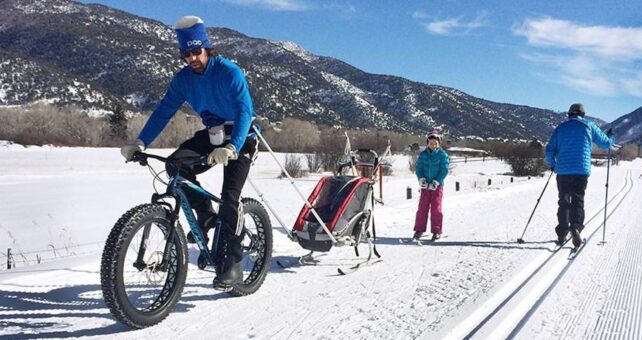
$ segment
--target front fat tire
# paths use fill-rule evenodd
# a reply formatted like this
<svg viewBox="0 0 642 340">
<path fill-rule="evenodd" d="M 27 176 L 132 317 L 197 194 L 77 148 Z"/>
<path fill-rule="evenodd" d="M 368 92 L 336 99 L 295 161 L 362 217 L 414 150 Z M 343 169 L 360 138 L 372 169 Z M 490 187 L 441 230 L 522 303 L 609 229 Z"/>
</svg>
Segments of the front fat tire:
<svg viewBox="0 0 642 340">
<path fill-rule="evenodd" d="M 266 277 L 270 267 L 272 256 L 272 249 L 273 241 L 272 228 L 268 213 L 260 202 L 251 198 L 244 198 L 240 201 L 243 205 L 243 217 L 248 217 L 252 219 L 257 229 L 257 234 L 259 238 L 263 243 L 263 247 L 259 249 L 256 260 L 251 271 L 244 276 L 244 281 L 239 284 L 233 285 L 231 290 L 227 293 L 233 296 L 244 296 L 252 294 L 258 290 L 263 283 Z M 244 254 L 244 261 L 247 260 L 248 254 Z"/>
<path fill-rule="evenodd" d="M 144 204 L 135 207 L 126 212 L 116 223 L 112 229 L 106 242 L 101 261 L 101 283 L 104 300 L 112 315 L 117 319 L 130 327 L 139 329 L 154 325 L 165 319 L 174 308 L 180 297 L 185 283 L 188 268 L 187 245 L 184 233 L 180 224 L 176 223 L 176 236 L 174 242 L 174 246 L 176 250 L 176 268 L 173 281 L 170 281 L 171 274 L 166 279 L 163 290 L 168 287 L 164 299 L 158 299 L 150 311 L 142 311 L 135 308 L 129 300 L 125 288 L 123 274 L 125 256 L 135 234 L 147 224 L 152 222 L 165 233 L 172 227 L 170 223 L 170 212 L 164 207 L 158 204 Z"/>
</svg>

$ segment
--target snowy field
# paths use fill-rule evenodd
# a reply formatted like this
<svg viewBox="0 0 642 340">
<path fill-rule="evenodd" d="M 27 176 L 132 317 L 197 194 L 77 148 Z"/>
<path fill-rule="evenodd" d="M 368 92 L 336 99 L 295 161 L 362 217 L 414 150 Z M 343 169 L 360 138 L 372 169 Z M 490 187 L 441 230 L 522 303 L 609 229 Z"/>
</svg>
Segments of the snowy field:
<svg viewBox="0 0 642 340">
<path fill-rule="evenodd" d="M 352 248 L 334 248 L 315 265 L 284 269 L 273 263 L 264 285 L 253 295 L 236 299 L 211 288 L 213 273 L 195 268 L 197 251 L 192 249 L 186 287 L 175 311 L 159 325 L 143 330 L 130 331 L 111 316 L 102 299 L 99 270 L 101 251 L 110 228 L 122 213 L 137 204 L 148 202 L 153 189 L 151 176 L 146 167 L 124 163 L 117 149 L 29 147 L 0 144 L 0 338 L 49 338 L 90 337 L 128 339 L 152 338 L 279 339 L 459 339 L 463 338 L 576 339 L 587 338 L 642 339 L 642 159 L 611 167 L 606 243 L 602 244 L 603 232 L 606 168 L 594 168 L 586 193 L 586 245 L 572 262 L 568 260 L 569 246 L 554 252 L 557 194 L 553 177 L 524 236 L 525 244 L 516 244 L 548 177 L 510 179 L 508 166 L 497 160 L 457 162 L 447 178 L 444 199 L 444 235 L 438 242 L 410 243 L 418 197 L 416 177 L 407 170 L 408 158 L 398 156 L 393 159 L 394 175 L 383 179 L 383 204 L 375 208 L 379 250 L 384 260 L 345 276 L 337 276 L 337 267 L 358 263 Z M 262 152 L 250 175 L 290 228 L 303 204 L 287 181 L 276 178 L 280 172 L 269 154 Z M 272 217 L 275 230 L 274 259 L 293 260 L 307 252 L 288 239 Z M 215 193 L 220 189 L 222 172 L 216 168 L 201 176 L 201 183 Z M 295 181 L 307 197 L 321 175 L 313 175 Z M 243 195 L 258 197 L 248 184 Z M 15 269 L 5 269 L 9 252 Z M 413 199 L 406 199 L 406 187 L 412 187 Z M 460 182 L 461 191 L 455 192 L 455 182 Z M 166 155 L 170 150 L 152 150 Z"/>
</svg>

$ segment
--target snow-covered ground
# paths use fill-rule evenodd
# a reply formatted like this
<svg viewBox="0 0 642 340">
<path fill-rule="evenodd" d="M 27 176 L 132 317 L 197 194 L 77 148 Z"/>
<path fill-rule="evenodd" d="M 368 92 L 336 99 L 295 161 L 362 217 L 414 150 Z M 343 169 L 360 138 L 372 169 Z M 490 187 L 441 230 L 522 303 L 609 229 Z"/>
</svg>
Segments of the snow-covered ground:
<svg viewBox="0 0 642 340">
<path fill-rule="evenodd" d="M 499 161 L 457 163 L 446 180 L 444 234 L 442 240 L 420 246 L 407 242 L 412 233 L 418 196 L 416 179 L 408 170 L 406 157 L 394 157 L 394 175 L 383 179 L 383 204 L 375 208 L 379 249 L 383 261 L 346 276 L 337 276 L 337 267 L 358 262 L 351 248 L 334 248 L 315 265 L 284 269 L 273 263 L 264 285 L 253 295 L 236 299 L 211 288 L 213 273 L 195 268 L 196 252 L 192 250 L 186 287 L 175 311 L 158 326 L 132 332 L 113 318 L 102 300 L 99 276 L 100 255 L 108 232 L 120 215 L 132 206 L 149 201 L 153 179 L 146 168 L 124 163 L 117 149 L 29 147 L 2 144 L 0 154 L 0 338 L 100 337 L 105 338 L 210 338 L 307 339 L 384 338 L 388 339 L 483 338 L 642 338 L 642 187 L 640 183 L 642 159 L 611 167 L 609 216 L 605 235 L 606 243 L 601 245 L 606 168 L 593 168 L 586 195 L 586 245 L 573 261 L 568 261 L 569 247 L 553 252 L 557 194 L 553 177 L 524 236 L 525 244 L 516 243 L 548 178 L 514 178 L 511 183 L 508 166 Z M 250 174 L 290 228 L 302 204 L 287 180 L 278 179 L 279 170 L 269 155 L 263 152 Z M 288 239 L 272 217 L 275 230 L 274 259 L 293 260 L 307 252 Z M 202 184 L 216 193 L 222 183 L 220 168 L 200 176 Z M 311 191 L 321 175 L 295 180 L 305 196 Z M 6 270 L 8 248 L 16 267 Z M 248 184 L 243 195 L 258 197 Z M 406 187 L 412 187 L 413 199 L 406 199 Z M 461 191 L 455 191 L 455 182 L 460 182 Z M 154 150 L 165 155 L 170 150 Z"/>
</svg>

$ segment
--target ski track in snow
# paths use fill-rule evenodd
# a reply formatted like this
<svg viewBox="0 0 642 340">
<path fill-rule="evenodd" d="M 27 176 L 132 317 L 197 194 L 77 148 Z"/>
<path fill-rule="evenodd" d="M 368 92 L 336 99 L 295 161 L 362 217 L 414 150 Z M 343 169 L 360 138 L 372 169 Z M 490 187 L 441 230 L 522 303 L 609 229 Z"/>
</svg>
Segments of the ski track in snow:
<svg viewBox="0 0 642 340">
<path fill-rule="evenodd" d="M 193 337 L 278 339 L 393 338 L 398 339 L 439 338 L 497 292 L 528 263 L 554 249 L 553 245 L 557 191 L 550 184 L 525 235 L 526 244 L 516 243 L 546 179 L 540 179 L 503 186 L 453 192 L 455 177 L 447 178 L 444 200 L 444 238 L 435 242 L 425 241 L 422 246 L 399 241 L 411 238 L 417 199 L 405 200 L 405 186 L 417 187 L 414 175 L 401 173 L 384 179 L 385 204 L 375 207 L 378 240 L 377 245 L 383 261 L 360 269 L 346 276 L 338 275 L 336 269 L 358 263 L 352 248 L 334 248 L 315 265 L 280 268 L 274 261 L 293 259 L 307 252 L 289 241 L 273 222 L 275 242 L 272 268 L 258 293 L 242 298 L 232 298 L 211 288 L 213 272 L 199 270 L 191 263 L 183 295 L 174 312 L 159 325 L 133 332 L 113 319 L 102 300 L 99 276 L 100 251 L 0 273 L 0 337 L 71 337 L 94 336 L 124 339 L 182 337 Z M 640 271 L 642 236 L 638 225 L 642 217 L 639 205 L 639 162 L 632 164 L 635 189 L 619 210 L 610 219 L 606 245 L 597 248 L 595 236 L 520 331 L 517 337 L 540 338 L 640 337 Z M 151 191 L 147 173 L 138 169 L 126 180 L 131 164 L 110 172 L 109 167 L 120 158 L 96 156 L 105 167 L 101 191 L 105 199 L 119 199 L 116 209 L 103 209 L 97 215 L 111 224 L 130 202 L 146 201 Z M 301 207 L 301 202 L 288 196 L 286 181 L 274 180 L 275 166 L 271 159 L 258 164 L 254 178 L 276 209 L 291 223 Z M 596 168 L 590 179 L 586 195 L 587 217 L 598 211 L 604 204 L 603 180 L 605 169 Z M 63 224 L 82 221 L 84 214 L 91 215 L 93 202 L 77 202 L 79 215 L 74 215 Z M 623 187 L 625 169 L 613 167 L 610 188 Z M 39 206 L 22 193 L 12 204 L 20 209 Z M 496 165 L 470 164 L 476 172 L 501 173 L 502 167 Z M 79 189 L 73 192 L 81 197 L 93 194 L 84 188 L 90 176 L 81 176 Z M 0 189 L 14 190 L 12 176 L 0 176 Z M 219 174 L 214 173 L 204 181 L 206 186 L 220 187 Z M 312 189 L 317 179 L 313 177 L 299 181 L 305 192 Z M 129 185 L 134 195 L 123 200 L 119 193 Z M 80 157 L 83 172 L 91 168 L 91 159 Z M 33 162 L 28 151 L 19 151 L 22 162 Z M 190 262 L 195 264 L 197 252 L 191 245 L 189 253 Z M 19 239 L 36 234 L 24 232 L 11 234 Z M 470 176 L 463 164 L 457 170 L 463 177 Z M 9 222 L 21 222 L 19 214 L 9 215 Z M 66 200 L 56 202 L 64 215 Z M 81 228 L 70 224 L 77 239 Z M 615 233 L 626 231 L 627 238 L 616 238 Z M 362 258 L 367 253 L 367 245 L 359 247 Z M 36 177 L 37 184 L 46 186 L 47 180 Z M 61 218 L 54 214 L 51 223 L 60 223 Z M 65 180 L 56 180 L 56 187 L 65 186 Z M 8 232 L 14 230 L 5 222 L 2 227 Z M 28 172 L 49 174 L 30 167 Z M 54 163 L 52 175 L 62 167 Z M 279 192 L 279 197 L 270 196 L 268 192 Z M 103 236 L 96 232 L 92 240 Z M 63 149 L 65 154 L 77 152 Z"/>
<path fill-rule="evenodd" d="M 571 249 L 567 244 L 558 251 L 547 256 L 541 256 L 528 266 L 473 313 L 462 323 L 447 333 L 448 339 L 456 339 L 464 337 L 497 338 L 509 338 L 523 334 L 522 325 L 529 320 L 533 312 L 539 312 L 540 301 L 547 299 L 550 291 L 554 290 L 558 281 L 565 279 L 567 270 L 576 262 L 567 260 L 567 252 Z M 588 238 L 587 246 L 596 239 L 595 235 L 602 225 L 603 208 L 587 216 L 583 236 Z M 609 218 L 628 197 L 633 187 L 630 173 L 626 173 L 625 182 L 618 192 L 610 197 L 610 209 Z M 586 247 L 583 246 L 576 255 L 580 256 Z M 562 322 L 558 319 L 557 325 Z M 564 328 L 568 329 L 568 325 Z"/>
<path fill-rule="evenodd" d="M 536 334 L 542 338 L 555 338 L 638 339 L 642 337 L 639 321 L 642 317 L 642 235 L 639 224 L 642 219 L 642 214 L 639 208 L 639 199 L 634 198 L 627 201 L 607 222 L 606 244 L 596 244 L 602 239 L 602 235 L 590 245 L 585 254 L 580 254 L 576 260 L 578 267 L 571 269 L 558 288 L 542 306 L 538 314 L 539 321 L 530 323 L 523 331 L 527 334 Z M 578 301 L 574 304 L 559 303 L 559 301 Z M 579 282 L 590 282 L 588 286 L 583 287 Z M 639 186 L 639 181 L 634 180 L 633 185 Z M 623 213 L 628 211 L 634 213 L 628 216 Z"/>
</svg>

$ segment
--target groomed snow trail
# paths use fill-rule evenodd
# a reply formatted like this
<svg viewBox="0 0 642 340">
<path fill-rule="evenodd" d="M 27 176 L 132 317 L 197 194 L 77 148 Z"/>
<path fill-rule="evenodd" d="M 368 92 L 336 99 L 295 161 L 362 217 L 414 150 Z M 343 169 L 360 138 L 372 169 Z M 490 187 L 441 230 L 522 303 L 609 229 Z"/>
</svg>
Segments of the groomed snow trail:
<svg viewBox="0 0 642 340">
<path fill-rule="evenodd" d="M 384 338 L 389 339 L 442 338 L 501 290 L 526 267 L 542 256 L 550 256 L 553 246 L 557 191 L 550 184 L 524 237 L 526 244 L 516 244 L 546 178 L 519 179 L 513 183 L 507 182 L 506 166 L 500 162 L 458 164 L 452 176 L 446 180 L 444 234 L 441 240 L 418 245 L 405 242 L 412 234 L 417 201 L 415 176 L 407 172 L 407 158 L 400 158 L 395 175 L 384 178 L 384 205 L 375 208 L 379 249 L 384 261 L 340 277 L 335 269 L 359 262 L 352 248 L 335 248 L 316 265 L 280 268 L 274 262 L 264 284 L 256 294 L 236 299 L 211 289 L 213 273 L 195 268 L 197 252 L 190 246 L 190 267 L 184 292 L 174 312 L 161 323 L 148 329 L 133 331 L 116 322 L 104 305 L 100 289 L 99 270 L 101 249 L 75 255 L 73 245 L 105 239 L 111 225 L 129 207 L 147 201 L 152 191 L 150 176 L 144 168 L 122 163 L 118 150 L 78 149 L 8 151 L 0 155 L 7 163 L 0 162 L 0 196 L 12 198 L 10 208 L 0 205 L 0 236 L 13 235 L 2 248 L 12 247 L 28 251 L 54 242 L 58 255 L 70 245 L 70 256 L 58 259 L 46 258 L 40 266 L 21 263 L 18 268 L 0 272 L 0 338 L 100 337 L 113 339 L 170 338 L 314 339 L 343 338 L 357 339 Z M 533 312 L 520 325 L 517 337 L 531 338 L 632 337 L 640 335 L 640 309 L 639 280 L 641 207 L 638 199 L 642 196 L 639 175 L 642 162 L 636 161 L 627 169 L 621 166 L 612 168 L 611 186 L 613 198 L 626 185 L 625 172 L 632 169 L 633 189 L 609 220 L 606 245 L 596 246 L 602 235 L 593 238 Z M 260 158 L 252 177 L 291 227 L 302 205 L 286 181 L 275 179 L 279 172 L 268 156 Z M 586 193 L 587 218 L 600 211 L 604 203 L 604 168 L 594 168 Z M 275 229 L 274 260 L 290 261 L 307 252 Z M 201 181 L 207 188 L 220 188 L 220 170 L 213 170 Z M 312 176 L 296 181 L 307 194 L 319 178 Z M 475 183 L 460 192 L 454 192 L 454 181 Z M 505 184 L 483 185 L 489 177 L 506 180 Z M 407 186 L 414 188 L 415 198 L 406 201 L 405 194 Z M 254 197 L 250 188 L 244 195 Z"/>
</svg>

